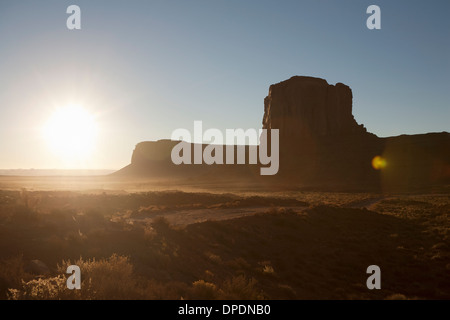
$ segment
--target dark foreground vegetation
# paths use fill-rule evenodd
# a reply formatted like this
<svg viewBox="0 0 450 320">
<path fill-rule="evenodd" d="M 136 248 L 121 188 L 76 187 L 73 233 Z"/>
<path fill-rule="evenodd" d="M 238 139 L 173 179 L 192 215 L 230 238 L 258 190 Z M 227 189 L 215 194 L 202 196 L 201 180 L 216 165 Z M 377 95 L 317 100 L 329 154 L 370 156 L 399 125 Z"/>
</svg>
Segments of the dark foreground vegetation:
<svg viewBox="0 0 450 320">
<path fill-rule="evenodd" d="M 0 191 L 0 299 L 450 299 L 450 195 L 396 195 L 291 193 L 283 197 L 253 196 L 242 197 L 230 194 L 159 192 L 124 194 L 85 194 L 73 192 L 30 192 L 24 191 Z M 212 209 L 219 216 L 230 210 L 247 212 L 238 218 L 180 224 L 167 218 L 169 213 Z M 66 288 L 66 267 L 74 263 L 81 268 L 82 289 L 73 291 Z M 381 269 L 381 290 L 369 290 L 366 286 L 368 265 L 378 265 Z M 254 209 L 256 214 L 246 214 Z"/>
</svg>

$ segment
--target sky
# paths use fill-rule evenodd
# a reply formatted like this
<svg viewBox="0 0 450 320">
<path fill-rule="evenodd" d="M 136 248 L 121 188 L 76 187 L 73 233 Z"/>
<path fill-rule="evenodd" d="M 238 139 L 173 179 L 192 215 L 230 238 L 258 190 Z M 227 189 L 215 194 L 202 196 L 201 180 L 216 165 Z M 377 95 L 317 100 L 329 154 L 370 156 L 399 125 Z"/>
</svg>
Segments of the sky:
<svg viewBox="0 0 450 320">
<path fill-rule="evenodd" d="M 138 142 L 170 138 L 176 128 L 185 128 L 192 131 L 194 120 L 202 120 L 204 129 L 260 128 L 264 109 L 263 101 L 270 85 L 300 75 L 324 78 L 331 84 L 341 82 L 351 87 L 353 92 L 353 113 L 356 121 L 380 137 L 404 134 L 450 131 L 450 1 L 313 0 L 303 1 L 226 0 L 96 1 L 64 0 L 44 1 L 0 0 L 0 169 L 32 168 L 39 169 L 119 169 L 130 162 L 133 149 Z M 92 151 L 81 159 L 70 159 L 53 149 L 42 133 L 43 128 L 58 108 L 70 104 L 80 105 L 95 118 L 97 128 Z M 366 27 L 367 7 L 374 4 L 381 8 L 381 30 L 370 30 Z M 81 8 L 81 30 L 69 30 L 66 25 L 68 6 L 74 4 Z"/>
</svg>

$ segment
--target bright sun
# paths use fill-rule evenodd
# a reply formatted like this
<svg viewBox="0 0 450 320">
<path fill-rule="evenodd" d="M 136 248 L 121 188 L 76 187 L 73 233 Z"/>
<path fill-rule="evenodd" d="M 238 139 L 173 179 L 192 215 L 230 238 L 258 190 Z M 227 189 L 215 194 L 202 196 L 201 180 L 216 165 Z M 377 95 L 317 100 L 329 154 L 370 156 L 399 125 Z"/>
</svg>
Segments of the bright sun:
<svg viewBox="0 0 450 320">
<path fill-rule="evenodd" d="M 49 119 L 45 125 L 43 131 L 44 137 L 53 151 L 65 160 L 84 159 L 90 155 L 93 149 L 97 132 L 97 125 L 95 121 L 94 116 L 82 107 L 78 105 L 67 105 L 67 106 L 57 109 Z"/>
</svg>

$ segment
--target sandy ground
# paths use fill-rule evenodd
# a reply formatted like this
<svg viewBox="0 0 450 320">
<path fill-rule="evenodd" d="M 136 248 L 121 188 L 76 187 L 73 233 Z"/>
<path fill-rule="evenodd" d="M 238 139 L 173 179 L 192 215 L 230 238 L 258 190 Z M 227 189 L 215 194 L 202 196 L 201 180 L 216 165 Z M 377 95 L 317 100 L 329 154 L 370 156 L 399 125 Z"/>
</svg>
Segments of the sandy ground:
<svg viewBox="0 0 450 320">
<path fill-rule="evenodd" d="M 182 225 L 186 225 L 208 221 L 220 221 L 255 215 L 255 214 L 267 212 L 273 210 L 290 210 L 294 212 L 299 213 L 310 207 L 308 206 L 286 207 L 282 207 L 282 209 L 263 206 L 257 207 L 232 208 L 222 209 L 213 208 L 215 209 L 179 210 L 174 210 L 166 212 L 153 214 L 153 217 L 143 217 L 131 219 L 128 221 L 147 220 L 148 222 L 152 221 L 155 217 L 164 217 L 173 225 L 181 226 Z M 365 208 L 369 210 L 373 208 L 379 202 L 388 198 L 380 196 L 370 199 L 355 202 L 348 206 L 354 208 Z"/>
<path fill-rule="evenodd" d="M 20 190 L 25 189 L 29 191 L 77 191 L 77 192 L 98 194 L 102 193 L 113 194 L 119 194 L 148 191 L 156 191 L 179 190 L 187 192 L 202 192 L 219 193 L 232 191 L 235 193 L 243 192 L 250 193 L 254 190 L 258 193 L 265 190 L 261 186 L 253 184 L 239 185 L 233 182 L 225 183 L 212 183 L 208 184 L 204 183 L 198 184 L 192 181 L 185 180 L 139 179 L 125 179 L 107 175 L 89 176 L 14 176 L 0 175 L 0 190 Z"/>
<path fill-rule="evenodd" d="M 245 208 L 238 208 L 216 209 L 206 209 L 174 210 L 161 213 L 157 213 L 137 218 L 130 218 L 126 220 L 131 223 L 135 221 L 144 222 L 149 222 L 158 217 L 164 217 L 169 221 L 171 225 L 177 226 L 181 226 L 208 221 L 220 221 L 255 215 L 255 214 L 267 212 L 271 210 L 271 208 L 265 207 L 249 207 Z M 302 207 L 283 207 L 283 210 L 291 210 L 295 212 L 300 212 L 309 207 L 304 206 Z"/>
</svg>

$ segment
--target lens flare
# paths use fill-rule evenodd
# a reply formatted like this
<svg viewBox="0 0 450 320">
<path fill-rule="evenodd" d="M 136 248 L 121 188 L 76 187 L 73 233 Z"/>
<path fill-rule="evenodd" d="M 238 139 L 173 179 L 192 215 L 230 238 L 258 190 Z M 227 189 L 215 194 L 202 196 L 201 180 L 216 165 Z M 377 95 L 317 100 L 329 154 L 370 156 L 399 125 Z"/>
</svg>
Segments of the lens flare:
<svg viewBox="0 0 450 320">
<path fill-rule="evenodd" d="M 380 156 L 375 156 L 372 160 L 372 167 L 377 170 L 379 170 L 384 169 L 387 165 L 386 159 Z"/>
</svg>

